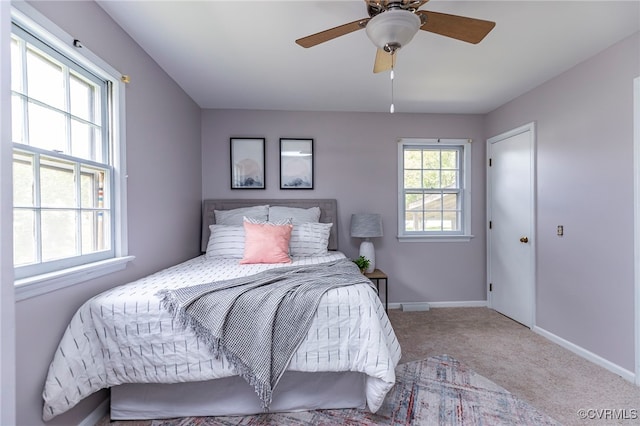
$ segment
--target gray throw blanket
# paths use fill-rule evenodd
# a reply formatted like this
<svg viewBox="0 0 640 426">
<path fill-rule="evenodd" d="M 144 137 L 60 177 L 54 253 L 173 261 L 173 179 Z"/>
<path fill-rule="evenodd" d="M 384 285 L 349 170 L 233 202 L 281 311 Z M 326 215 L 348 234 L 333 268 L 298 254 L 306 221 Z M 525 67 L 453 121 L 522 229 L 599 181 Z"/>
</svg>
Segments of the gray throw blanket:
<svg viewBox="0 0 640 426">
<path fill-rule="evenodd" d="M 163 306 L 170 311 L 183 327 L 191 327 L 199 339 L 206 343 L 216 359 L 222 354 L 228 359 L 237 373 L 253 386 L 260 399 L 264 409 L 268 411 L 272 398 L 272 393 L 294 354 L 308 331 L 322 295 L 329 289 L 359 283 L 372 284 L 348 258 L 337 261 L 307 266 L 292 266 L 267 270 L 254 275 L 171 290 L 162 290 L 157 294 L 162 298 Z"/>
</svg>

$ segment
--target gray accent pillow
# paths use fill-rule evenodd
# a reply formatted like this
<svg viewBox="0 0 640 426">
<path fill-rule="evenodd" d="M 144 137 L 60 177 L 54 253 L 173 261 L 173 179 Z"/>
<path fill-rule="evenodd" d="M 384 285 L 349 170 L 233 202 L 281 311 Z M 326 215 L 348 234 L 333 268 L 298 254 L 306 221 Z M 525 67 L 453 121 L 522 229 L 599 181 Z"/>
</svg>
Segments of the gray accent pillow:
<svg viewBox="0 0 640 426">
<path fill-rule="evenodd" d="M 229 210 L 214 210 L 215 222 L 218 225 L 232 225 L 243 226 L 243 219 L 245 216 L 254 218 L 263 221 L 268 221 L 269 205 L 262 205 L 260 206 L 256 206 L 240 208 Z"/>
<path fill-rule="evenodd" d="M 269 206 L 268 211 L 268 220 L 271 222 L 279 221 L 287 218 L 291 218 L 294 225 L 310 222 L 319 222 L 321 211 L 319 207 L 314 207 L 306 209 L 301 208 L 277 206 Z"/>
</svg>

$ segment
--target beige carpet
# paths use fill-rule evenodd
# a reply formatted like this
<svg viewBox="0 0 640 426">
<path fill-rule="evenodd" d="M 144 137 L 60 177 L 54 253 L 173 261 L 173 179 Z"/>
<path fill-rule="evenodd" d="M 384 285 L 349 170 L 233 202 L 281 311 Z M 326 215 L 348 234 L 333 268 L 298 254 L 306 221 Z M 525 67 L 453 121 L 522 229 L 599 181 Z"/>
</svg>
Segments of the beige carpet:
<svg viewBox="0 0 640 426">
<path fill-rule="evenodd" d="M 404 353 L 400 363 L 421 360 L 434 355 L 449 354 L 469 367 L 565 425 L 594 425 L 640 424 L 640 419 L 615 420 L 611 418 L 621 413 L 630 417 L 635 413 L 640 414 L 640 388 L 612 373 L 572 353 L 536 334 L 527 328 L 487 308 L 441 308 L 423 312 L 402 312 L 398 310 L 390 310 L 389 315 Z M 97 424 L 103 426 L 150 426 L 150 421 L 109 422 L 107 417 Z M 601 419 L 579 418 L 579 410 L 589 410 L 591 417 L 600 415 Z"/>
<path fill-rule="evenodd" d="M 474 370 L 565 425 L 591 425 L 640 424 L 640 419 L 616 420 L 611 418 L 618 414 L 610 413 L 608 421 L 601 417 L 607 417 L 607 410 L 615 410 L 631 418 L 635 411 L 640 417 L 640 388 L 620 377 L 551 342 L 527 328 L 487 308 L 443 308 L 422 312 L 404 312 L 392 310 L 389 315 L 401 345 L 403 354 L 401 362 L 405 362 L 445 353 L 461 361 Z M 600 414 L 590 411 L 592 417 L 600 415 L 600 419 L 580 419 L 579 410 L 600 410 Z"/>
</svg>

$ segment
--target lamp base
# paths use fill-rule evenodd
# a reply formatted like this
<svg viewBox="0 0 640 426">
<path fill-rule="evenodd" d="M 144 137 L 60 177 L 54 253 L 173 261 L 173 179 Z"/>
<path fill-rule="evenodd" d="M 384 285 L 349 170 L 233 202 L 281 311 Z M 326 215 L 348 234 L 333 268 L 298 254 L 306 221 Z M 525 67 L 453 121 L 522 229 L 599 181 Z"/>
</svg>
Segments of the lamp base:
<svg viewBox="0 0 640 426">
<path fill-rule="evenodd" d="M 374 271 L 375 267 L 375 255 L 374 246 L 372 242 L 367 240 L 361 242 L 360 248 L 359 255 L 364 257 L 368 259 L 370 263 L 369 267 L 365 271 L 366 273 L 370 273 Z"/>
</svg>

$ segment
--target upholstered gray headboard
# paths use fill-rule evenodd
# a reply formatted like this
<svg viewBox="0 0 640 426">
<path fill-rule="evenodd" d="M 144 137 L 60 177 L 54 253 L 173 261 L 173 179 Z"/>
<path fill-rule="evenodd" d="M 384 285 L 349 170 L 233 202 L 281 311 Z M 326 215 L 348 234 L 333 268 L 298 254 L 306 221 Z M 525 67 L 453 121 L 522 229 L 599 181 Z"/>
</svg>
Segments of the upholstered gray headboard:
<svg viewBox="0 0 640 426">
<path fill-rule="evenodd" d="M 261 205 L 282 206 L 304 208 L 319 207 L 321 211 L 320 222 L 332 224 L 328 246 L 329 250 L 338 250 L 338 224 L 337 199 L 205 199 L 203 203 L 201 251 L 205 253 L 210 234 L 209 226 L 215 223 L 215 217 L 214 210 L 228 210 L 245 207 Z"/>
</svg>

